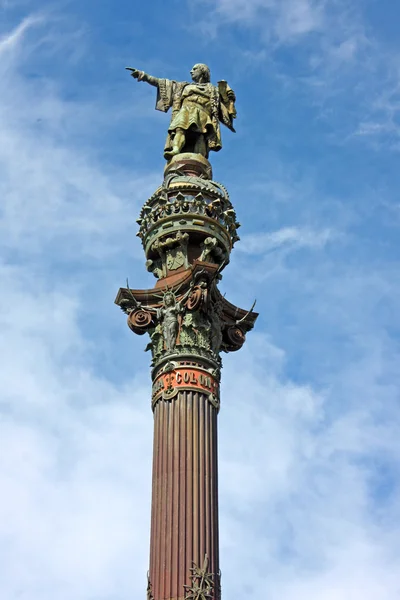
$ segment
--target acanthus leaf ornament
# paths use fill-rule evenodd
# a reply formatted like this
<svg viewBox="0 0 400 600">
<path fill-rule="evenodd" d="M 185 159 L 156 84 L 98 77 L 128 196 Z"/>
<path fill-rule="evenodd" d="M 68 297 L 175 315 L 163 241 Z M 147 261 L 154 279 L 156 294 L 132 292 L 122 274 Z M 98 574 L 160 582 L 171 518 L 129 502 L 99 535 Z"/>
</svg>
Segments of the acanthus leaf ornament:
<svg viewBox="0 0 400 600">
<path fill-rule="evenodd" d="M 129 314 L 128 323 L 132 331 L 140 335 L 147 331 L 152 339 L 146 349 L 152 352 L 154 367 L 165 354 L 182 355 L 194 355 L 214 361 L 216 366 L 220 366 L 220 351 L 231 352 L 239 350 L 245 341 L 245 333 L 252 328 L 256 315 L 252 310 L 254 306 L 247 312 L 232 305 L 221 295 L 217 288 L 220 267 L 199 262 L 195 269 L 183 273 L 173 287 L 149 290 L 142 297 L 137 290 L 134 295 L 130 289 L 121 292 L 122 296 L 117 301 L 123 310 Z M 151 304 L 144 304 L 143 300 L 151 300 Z"/>
<path fill-rule="evenodd" d="M 147 600 L 154 600 L 154 599 L 151 582 L 150 580 L 149 571 L 147 574 Z"/>
<path fill-rule="evenodd" d="M 185 585 L 185 600 L 210 600 L 214 598 L 214 591 L 215 587 L 214 574 L 208 571 L 209 560 L 207 554 L 206 554 L 201 568 L 194 563 L 191 569 L 190 568 L 192 585 L 190 586 Z"/>
</svg>

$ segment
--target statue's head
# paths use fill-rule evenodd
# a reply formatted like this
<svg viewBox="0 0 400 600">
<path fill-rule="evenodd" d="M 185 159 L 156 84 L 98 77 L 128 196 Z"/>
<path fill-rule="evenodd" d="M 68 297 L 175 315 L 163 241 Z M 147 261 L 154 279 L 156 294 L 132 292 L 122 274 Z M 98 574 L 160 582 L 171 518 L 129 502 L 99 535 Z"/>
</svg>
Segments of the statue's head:
<svg viewBox="0 0 400 600">
<path fill-rule="evenodd" d="M 200 63 L 201 64 L 195 64 L 192 68 L 190 72 L 193 81 L 197 83 L 206 83 L 210 82 L 210 70 L 208 66 L 204 64 Z"/>
<path fill-rule="evenodd" d="M 171 306 L 175 303 L 175 298 L 173 293 L 171 292 L 167 292 L 164 297 L 164 304 L 166 307 Z"/>
</svg>

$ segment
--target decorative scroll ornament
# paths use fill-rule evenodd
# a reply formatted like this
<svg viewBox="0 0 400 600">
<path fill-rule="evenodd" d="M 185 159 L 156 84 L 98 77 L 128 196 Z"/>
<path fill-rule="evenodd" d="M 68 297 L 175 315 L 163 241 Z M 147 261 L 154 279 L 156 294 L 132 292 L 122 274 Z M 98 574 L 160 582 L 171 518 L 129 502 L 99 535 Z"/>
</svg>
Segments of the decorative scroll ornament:
<svg viewBox="0 0 400 600">
<path fill-rule="evenodd" d="M 199 309 L 202 303 L 203 297 L 203 291 L 200 287 L 196 287 L 193 291 L 189 297 L 189 298 L 186 305 L 189 311 L 195 311 Z"/>
<path fill-rule="evenodd" d="M 191 570 L 192 576 L 191 574 L 192 586 L 184 586 L 186 590 L 184 600 L 210 600 L 214 598 L 214 591 L 215 585 L 213 573 L 208 572 L 208 565 L 209 563 L 207 554 L 206 553 L 204 560 L 202 569 L 193 563 Z"/>
<path fill-rule="evenodd" d="M 205 271 L 200 271 L 195 276 L 193 281 L 194 285 L 193 290 L 188 299 L 186 306 L 188 310 L 193 312 L 201 309 L 206 314 L 209 307 L 210 292 L 212 285 L 212 277 Z M 218 273 L 214 276 L 217 277 Z"/>
<path fill-rule="evenodd" d="M 134 332 L 139 335 L 143 335 L 148 329 L 152 323 L 152 315 L 149 311 L 140 309 L 130 312 L 128 319 L 128 324 L 130 328 Z"/>
<path fill-rule="evenodd" d="M 231 352 L 238 351 L 243 345 L 246 339 L 245 333 L 253 327 L 256 314 L 252 312 L 255 304 L 246 312 L 227 303 L 218 292 L 215 282 L 218 276 L 218 270 L 212 275 L 200 264 L 186 288 L 186 293 L 180 294 L 182 284 L 162 290 L 155 289 L 152 294 L 145 292 L 152 305 L 145 305 L 136 299 L 129 286 L 118 303 L 128 316 L 128 325 L 133 332 L 139 335 L 148 332 L 151 340 L 145 350 L 151 350 L 153 367 L 169 353 L 172 359 L 181 355 L 205 358 L 221 365 L 220 351 Z M 175 397 L 172 391 L 165 394 L 165 399 Z"/>
<path fill-rule="evenodd" d="M 239 326 L 230 326 L 226 331 L 226 349 L 231 352 L 239 350 L 243 345 L 246 339 L 245 334 Z"/>
</svg>

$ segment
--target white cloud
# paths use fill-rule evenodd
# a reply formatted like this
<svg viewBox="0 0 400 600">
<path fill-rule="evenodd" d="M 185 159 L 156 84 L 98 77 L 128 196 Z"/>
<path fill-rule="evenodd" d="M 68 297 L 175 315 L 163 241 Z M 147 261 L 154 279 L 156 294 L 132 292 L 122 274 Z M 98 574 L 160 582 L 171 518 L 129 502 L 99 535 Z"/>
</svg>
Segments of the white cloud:
<svg viewBox="0 0 400 600">
<path fill-rule="evenodd" d="M 0 265 L 2 287 L 0 319 L 2 333 L 0 343 L 0 435 L 3 451 L 0 458 L 0 515 L 1 597 L 5 599 L 88 598 L 128 597 L 141 592 L 146 586 L 147 555 L 143 551 L 148 539 L 151 462 L 151 411 L 146 398 L 150 392 L 147 377 L 139 372 L 124 383 L 113 383 L 94 369 L 95 341 L 87 337 L 80 324 L 87 302 L 98 306 L 106 295 L 112 311 L 113 290 L 98 290 L 93 272 L 116 252 L 126 247 L 122 237 L 130 235 L 135 212 L 127 219 L 132 202 L 152 187 L 153 176 L 141 177 L 115 169 L 113 178 L 89 146 L 74 138 L 77 117 L 83 136 L 85 121 L 93 107 L 63 101 L 54 83 L 45 80 L 32 82 L 17 74 L 21 59 L 29 52 L 30 45 L 23 37 L 37 21 L 29 18 L 2 39 L 2 69 L 4 87 L 0 100 L 0 120 L 2 135 L 0 143 L 1 243 L 3 260 Z M 93 291 L 88 299 L 77 269 L 69 274 L 68 262 L 78 259 Z M 68 267 L 58 272 L 56 265 L 61 261 Z"/>
<path fill-rule="evenodd" d="M 0 57 L 5 58 L 4 55 L 8 53 L 14 49 L 19 45 L 27 31 L 34 26 L 42 22 L 42 18 L 38 17 L 31 16 L 26 18 L 13 30 L 0 38 Z"/>
<path fill-rule="evenodd" d="M 0 125 L 2 132 L 0 143 L 0 192 L 2 200 L 1 244 L 8 249 L 14 248 L 23 241 L 24 250 L 32 253 L 48 251 L 57 245 L 57 254 L 76 255 L 87 254 L 99 258 L 106 253 L 122 252 L 125 236 L 129 235 L 140 203 L 151 193 L 159 177 L 152 174 L 142 175 L 106 165 L 100 167 L 97 148 L 87 143 L 84 134 L 86 130 L 89 140 L 95 129 L 114 119 L 116 107 L 106 109 L 100 99 L 95 108 L 92 102 L 64 101 L 55 83 L 45 77 L 30 80 L 19 75 L 21 65 L 37 47 L 37 39 L 23 44 L 23 37 L 34 24 L 45 23 L 45 19 L 27 18 L 4 39 L 13 46 L 13 54 L 0 64 L 3 86 L 0 107 Z M 79 235 L 79 246 L 70 242 L 73 235 Z M 50 24 L 46 23 L 48 36 Z M 131 107 L 132 117 L 135 110 Z"/>
<path fill-rule="evenodd" d="M 232 358 L 224 374 L 225 380 L 221 419 L 223 456 L 221 482 L 222 504 L 227 509 L 222 512 L 222 553 L 223 567 L 230 567 L 229 577 L 225 577 L 225 594 L 230 596 L 247 594 L 250 598 L 318 598 L 324 600 L 394 598 L 399 588 L 398 564 L 400 548 L 392 527 L 398 532 L 397 509 L 385 504 L 386 519 L 382 520 L 376 511 L 373 498 L 374 479 L 379 473 L 378 463 L 389 459 L 396 466 L 398 459 L 396 426 L 386 423 L 383 428 L 372 405 L 383 415 L 387 407 L 379 409 L 379 383 L 375 403 L 368 402 L 362 406 L 346 405 L 346 397 L 350 390 L 342 389 L 340 399 L 335 389 L 316 392 L 307 386 L 294 385 L 275 375 L 264 362 L 248 352 L 243 366 L 232 365 Z M 350 367 L 354 376 L 362 378 L 355 365 Z M 392 502 L 400 497 L 397 487 Z"/>
<path fill-rule="evenodd" d="M 0 454 L 0 589 L 5 600 L 127 599 L 145 593 L 148 549 L 152 419 L 149 404 L 148 358 L 140 353 L 144 341 L 129 336 L 122 317 L 117 339 L 110 333 L 108 355 L 97 365 L 100 330 L 110 327 L 111 317 L 101 321 L 99 304 L 108 301 L 112 312 L 112 292 L 96 282 L 96 268 L 112 269 L 114 252 L 125 252 L 134 230 L 135 206 L 155 181 L 104 166 L 94 151 L 75 136 L 74 114 L 83 129 L 91 106 L 73 105 L 62 99 L 55 85 L 31 84 L 3 65 L 9 84 L 0 100 L 0 160 L 2 207 L 1 242 L 5 261 L 1 265 L 0 338 L 0 437 L 4 451 Z M 314 280 L 305 269 L 285 269 L 285 298 L 276 278 L 262 288 L 262 315 L 242 354 L 224 357 L 222 409 L 220 416 L 221 527 L 222 583 L 225 597 L 301 600 L 392 600 L 399 592 L 398 486 L 385 492 L 376 481 L 381 469 L 394 470 L 398 482 L 397 404 L 398 350 L 386 331 L 388 323 L 375 315 L 384 299 L 392 309 L 398 291 L 391 270 L 371 273 L 355 268 L 315 263 Z M 296 335 L 294 327 L 280 345 L 261 333 L 271 322 L 268 297 L 278 304 L 291 297 L 302 308 L 295 316 L 304 320 L 296 361 L 319 341 L 312 359 L 324 376 L 307 382 L 287 379 L 290 339 Z M 250 253 L 307 248 L 323 249 L 337 235 L 333 229 L 295 224 L 242 240 L 242 251 Z M 282 180 L 272 183 L 278 203 L 302 197 Z M 123 359 L 130 366 L 113 381 L 101 368 Z M 253 275 L 230 265 L 235 294 L 243 293 L 236 282 Z M 333 345 L 321 324 L 337 329 L 347 343 Z M 81 317 L 88 310 L 96 316 L 93 331 Z M 49 114 L 49 122 L 39 128 L 34 114 Z M 82 278 L 88 278 L 92 293 L 82 290 Z M 67 266 L 61 273 L 55 267 L 61 259 Z M 79 257 L 79 269 L 68 262 Z M 25 40 L 21 33 L 14 50 Z"/>
<path fill-rule="evenodd" d="M 339 143 L 357 140 L 369 143 L 382 142 L 374 148 L 398 150 L 399 127 L 397 122 L 399 113 L 398 90 L 398 75 L 399 51 L 376 34 L 373 22 L 368 22 L 368 14 L 362 2 L 310 0 L 203 0 L 199 5 L 214 6 L 211 27 L 203 26 L 201 32 L 224 35 L 224 28 L 234 25 L 249 33 L 249 42 L 235 48 L 236 56 L 247 66 L 268 67 L 270 74 L 275 76 L 279 87 L 283 85 L 299 98 L 300 103 L 312 104 L 318 117 L 330 124 L 334 136 Z M 286 60 L 288 47 L 297 49 L 295 60 Z"/>
<path fill-rule="evenodd" d="M 321 248 L 334 237 L 333 232 L 328 229 L 320 231 L 308 228 L 292 227 L 286 227 L 276 231 L 265 233 L 257 233 L 250 235 L 242 236 L 240 245 L 237 250 L 249 254 L 260 254 L 277 250 L 281 248 L 285 250 L 292 251 L 302 248 Z"/>
<path fill-rule="evenodd" d="M 282 39 L 290 38 L 292 36 L 300 36 L 315 31 L 320 31 L 323 25 L 324 18 L 323 11 L 324 3 L 310 0 L 291 0 L 285 4 L 281 2 L 276 3 L 275 9 L 277 12 L 277 30 L 278 36 Z"/>
<path fill-rule="evenodd" d="M 4 598 L 66 598 L 108 597 L 118 594 L 138 593 L 145 585 L 146 557 L 141 549 L 148 537 L 151 454 L 151 412 L 145 399 L 149 391 L 141 376 L 119 386 L 109 382 L 90 369 L 90 351 L 77 326 L 78 299 L 25 291 L 22 310 L 15 310 L 14 303 L 21 293 L 17 284 L 2 271 L 1 275 L 7 291 L 2 303 L 2 335 L 0 351 L 2 365 L 0 380 L 2 392 L 0 434 L 3 450 L 0 462 L 0 485 L 2 492 L 0 503 L 0 542 L 2 594 Z"/>
<path fill-rule="evenodd" d="M 242 23 L 259 26 L 261 22 L 268 27 L 281 42 L 289 41 L 295 37 L 320 30 L 323 20 L 323 2 L 311 0 L 214 0 L 216 15 L 224 21 Z"/>
</svg>

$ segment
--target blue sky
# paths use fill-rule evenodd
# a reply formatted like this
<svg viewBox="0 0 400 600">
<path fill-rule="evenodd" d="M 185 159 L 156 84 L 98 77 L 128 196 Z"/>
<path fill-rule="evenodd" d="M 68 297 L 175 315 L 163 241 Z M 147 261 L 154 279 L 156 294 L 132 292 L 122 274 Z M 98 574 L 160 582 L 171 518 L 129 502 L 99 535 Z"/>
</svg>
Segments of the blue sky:
<svg viewBox="0 0 400 600">
<path fill-rule="evenodd" d="M 169 117 L 154 110 L 154 89 L 131 80 L 123 68 L 129 64 L 159 76 L 185 80 L 195 61 L 210 64 L 213 82 L 226 78 L 237 94 L 237 134 L 223 130 L 224 150 L 212 156 L 214 178 L 227 186 L 243 228 L 220 288 L 234 304 L 250 307 L 255 296 L 260 317 L 242 352 L 224 356 L 220 441 L 221 568 L 224 597 L 270 600 L 394 600 L 400 593 L 399 295 L 400 75 L 399 8 L 393 0 L 202 0 L 137 3 L 97 1 L 34 2 L 0 0 L 0 196 L 1 357 L 0 384 L 0 580 L 3 600 L 125 600 L 145 594 L 148 559 L 152 428 L 149 361 L 143 340 L 131 334 L 113 300 L 127 276 L 132 287 L 150 287 L 155 281 L 146 271 L 135 223 L 140 207 L 162 179 L 162 150 Z"/>
</svg>

